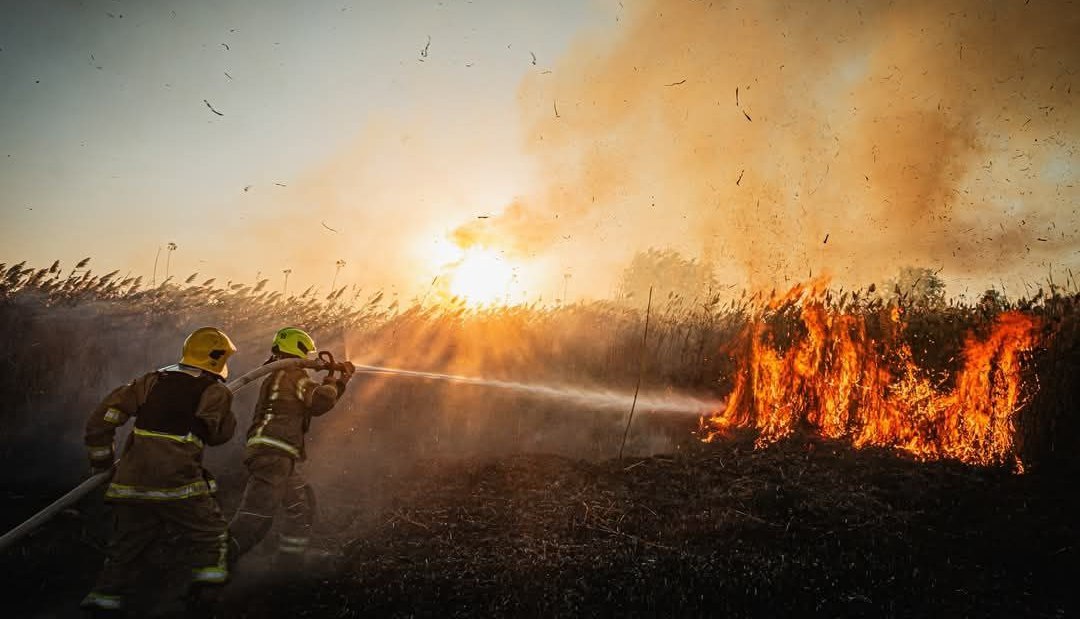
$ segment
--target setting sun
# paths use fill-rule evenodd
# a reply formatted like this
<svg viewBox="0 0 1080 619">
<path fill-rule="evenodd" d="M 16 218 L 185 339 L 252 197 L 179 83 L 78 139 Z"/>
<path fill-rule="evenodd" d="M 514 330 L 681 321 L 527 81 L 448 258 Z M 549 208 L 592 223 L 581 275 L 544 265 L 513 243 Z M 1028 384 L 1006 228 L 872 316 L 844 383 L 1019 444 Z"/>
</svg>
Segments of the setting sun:
<svg viewBox="0 0 1080 619">
<path fill-rule="evenodd" d="M 514 276 L 513 266 L 504 258 L 492 250 L 475 248 L 466 251 L 464 255 L 456 265 L 451 265 L 449 288 L 451 294 L 460 298 L 473 305 L 488 305 L 503 302 L 508 295 Z"/>
</svg>

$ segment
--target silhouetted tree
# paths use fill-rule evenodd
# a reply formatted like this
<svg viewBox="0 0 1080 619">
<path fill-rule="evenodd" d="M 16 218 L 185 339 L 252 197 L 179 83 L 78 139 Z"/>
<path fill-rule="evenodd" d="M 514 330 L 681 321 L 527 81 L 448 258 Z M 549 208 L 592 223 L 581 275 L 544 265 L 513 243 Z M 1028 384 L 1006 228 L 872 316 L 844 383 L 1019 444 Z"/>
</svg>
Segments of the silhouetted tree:
<svg viewBox="0 0 1080 619">
<path fill-rule="evenodd" d="M 946 285 L 936 271 L 923 267 L 906 266 L 902 268 L 894 279 L 890 281 L 891 298 L 900 300 L 902 304 L 908 307 L 923 309 L 935 309 L 944 307 Z"/>
<path fill-rule="evenodd" d="M 706 296 L 717 284 L 710 268 L 694 259 L 686 259 L 676 250 L 651 248 L 636 254 L 621 276 L 618 293 L 619 300 L 632 305 L 645 305 L 650 285 L 653 289 L 654 302 L 678 296 L 688 299 Z"/>
</svg>

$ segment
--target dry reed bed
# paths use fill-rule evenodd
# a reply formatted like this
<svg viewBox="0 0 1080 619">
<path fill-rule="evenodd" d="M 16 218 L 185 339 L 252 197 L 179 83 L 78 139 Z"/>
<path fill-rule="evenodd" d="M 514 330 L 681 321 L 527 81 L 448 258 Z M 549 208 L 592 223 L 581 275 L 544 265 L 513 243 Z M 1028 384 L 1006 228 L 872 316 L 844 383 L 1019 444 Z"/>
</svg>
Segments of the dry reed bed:
<svg viewBox="0 0 1080 619">
<path fill-rule="evenodd" d="M 638 375 L 644 313 L 642 309 L 604 301 L 557 307 L 535 305 L 474 309 L 459 305 L 421 305 L 417 300 L 407 303 L 345 285 L 326 295 L 310 289 L 287 297 L 267 289 L 268 282 L 216 284 L 211 278 L 196 284 L 196 275 L 148 288 L 139 277 L 92 274 L 86 259 L 68 271 L 56 263 L 47 268 L 0 265 L 0 322 L 6 354 L 0 361 L 0 391 L 11 404 L 4 413 L 11 435 L 23 437 L 25 428 L 68 434 L 73 420 L 65 413 L 86 410 L 105 389 L 172 358 L 178 341 L 194 327 L 213 323 L 233 334 L 241 349 L 233 371 L 243 371 L 263 361 L 268 335 L 283 324 L 297 324 L 314 331 L 325 346 L 367 363 L 504 378 L 630 388 Z M 1002 310 L 1019 309 L 1044 319 L 1043 345 L 1031 356 L 1032 383 L 1040 387 L 1020 417 L 1018 442 L 1027 462 L 1052 461 L 1080 453 L 1079 381 L 1071 380 L 1080 368 L 1080 295 L 1051 286 L 1049 295 L 1041 289 L 1033 298 L 1013 300 L 990 294 L 973 305 L 953 301 L 936 305 L 866 290 L 825 292 L 825 301 L 833 310 L 864 315 L 868 326 L 884 322 L 897 303 L 905 310 L 904 336 L 924 370 L 940 377 L 945 388 L 966 335 L 984 332 Z M 763 311 L 775 294 L 722 299 L 717 295 L 700 301 L 673 297 L 655 302 L 645 352 L 645 387 L 670 388 L 720 398 L 730 390 L 735 369 L 731 356 L 752 317 L 770 322 L 774 332 L 794 339 L 802 334 L 795 300 Z M 42 417 L 41 411 L 63 411 Z"/>
</svg>

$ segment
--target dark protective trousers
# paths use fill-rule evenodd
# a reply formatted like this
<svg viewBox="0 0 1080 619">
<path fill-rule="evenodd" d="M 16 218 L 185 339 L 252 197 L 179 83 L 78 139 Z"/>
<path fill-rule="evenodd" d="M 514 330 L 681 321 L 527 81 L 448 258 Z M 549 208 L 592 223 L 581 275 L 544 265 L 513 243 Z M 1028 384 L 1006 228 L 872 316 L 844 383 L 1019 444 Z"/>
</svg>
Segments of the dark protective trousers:
<svg viewBox="0 0 1080 619">
<path fill-rule="evenodd" d="M 229 525 L 229 530 L 237 557 L 249 551 L 261 541 L 269 531 L 279 506 L 284 506 L 285 521 L 279 538 L 278 551 L 284 554 L 302 555 L 306 551 L 314 518 L 315 508 L 313 490 L 297 472 L 295 460 L 286 454 L 261 453 L 247 459 L 246 464 L 249 472 L 249 476 L 239 509 Z"/>
<path fill-rule="evenodd" d="M 191 568 L 191 581 L 193 585 L 221 586 L 225 584 L 228 578 L 226 555 L 227 547 L 226 524 L 215 497 L 204 495 L 186 499 L 155 502 L 117 502 L 113 503 L 114 529 L 107 550 L 107 558 L 94 590 L 83 600 L 83 606 L 91 608 L 114 609 L 123 608 L 125 595 L 130 594 L 143 567 L 150 548 L 163 540 L 167 526 L 176 532 L 182 544 L 181 555 Z"/>
</svg>

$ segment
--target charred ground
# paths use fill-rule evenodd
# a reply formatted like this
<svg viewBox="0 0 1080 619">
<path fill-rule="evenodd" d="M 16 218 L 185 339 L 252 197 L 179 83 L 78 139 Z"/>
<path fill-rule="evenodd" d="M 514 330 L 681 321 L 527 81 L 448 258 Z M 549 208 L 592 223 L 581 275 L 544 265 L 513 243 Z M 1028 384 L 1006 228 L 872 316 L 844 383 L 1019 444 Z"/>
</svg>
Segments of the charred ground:
<svg viewBox="0 0 1080 619">
<path fill-rule="evenodd" d="M 394 504 L 370 520 L 354 539 L 343 540 L 343 564 L 329 575 L 285 583 L 268 594 L 236 596 L 233 609 L 237 616 L 420 615 L 703 615 L 756 616 L 808 614 L 894 616 L 1065 616 L 1077 558 L 1077 498 L 1050 476 L 1023 476 L 944 463 L 918 463 L 878 450 L 854 451 L 841 444 L 799 437 L 757 452 L 746 439 L 692 448 L 673 456 L 591 463 L 552 456 L 520 456 L 455 464 L 429 463 L 396 485 Z"/>
<path fill-rule="evenodd" d="M 450 462 L 427 460 L 408 470 L 379 476 L 369 488 L 325 487 L 319 543 L 328 556 L 305 572 L 277 573 L 266 569 L 266 554 L 248 558 L 228 600 L 228 617 L 653 615 L 986 616 L 1057 617 L 1075 613 L 1072 591 L 1078 554 L 1080 503 L 1061 471 L 1018 476 L 1003 469 L 977 469 L 953 463 L 922 463 L 879 449 L 853 450 L 844 444 L 800 436 L 757 451 L 747 436 L 711 445 L 691 445 L 674 455 L 592 462 L 551 455 L 524 455 Z M 95 545 L 101 530 L 91 513 L 71 513 L 39 534 L 20 553 L 4 557 L 7 593 L 18 592 L 19 616 L 62 616 L 90 581 L 101 556 Z"/>
</svg>

